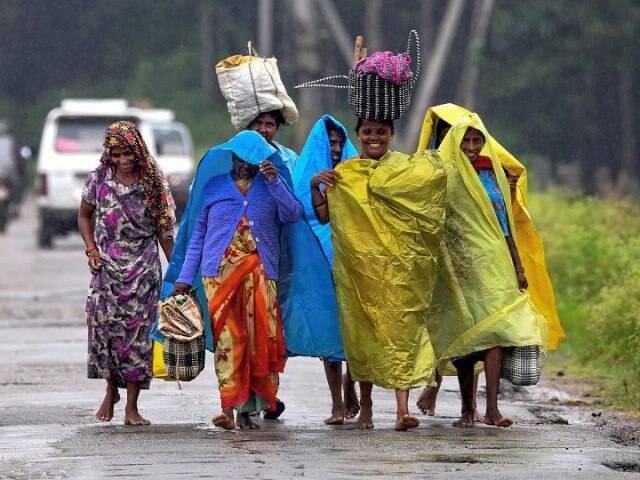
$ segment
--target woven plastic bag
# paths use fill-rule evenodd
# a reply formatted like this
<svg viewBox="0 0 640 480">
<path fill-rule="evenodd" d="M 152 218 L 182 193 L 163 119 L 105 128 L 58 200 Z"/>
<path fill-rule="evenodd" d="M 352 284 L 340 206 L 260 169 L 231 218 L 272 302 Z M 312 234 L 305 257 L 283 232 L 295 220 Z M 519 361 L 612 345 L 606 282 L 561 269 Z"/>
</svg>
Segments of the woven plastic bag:
<svg viewBox="0 0 640 480">
<path fill-rule="evenodd" d="M 159 302 L 158 306 L 159 312 L 158 331 L 165 338 L 171 338 L 181 341 L 190 341 L 204 334 L 204 323 L 202 317 L 201 310 L 194 297 L 190 295 L 175 295 L 167 298 L 166 300 Z"/>
<path fill-rule="evenodd" d="M 294 123 L 298 118 L 298 112 L 294 102 L 289 96 L 280 77 L 276 58 L 260 58 L 249 42 L 249 56 L 234 55 L 223 60 L 217 64 L 215 69 L 221 91 L 227 102 L 227 106 L 233 126 L 238 130 L 243 130 L 261 113 L 277 110 L 281 111 L 287 125 Z"/>
<path fill-rule="evenodd" d="M 167 338 L 163 344 L 163 357 L 167 370 L 167 375 L 171 378 L 177 380 L 180 389 L 180 381 L 190 381 L 196 378 L 205 367 L 205 337 L 201 335 L 190 341 L 181 342 L 172 338 Z"/>
<path fill-rule="evenodd" d="M 520 347 L 503 347 L 503 358 L 500 376 L 517 386 L 531 386 L 537 384 L 540 378 L 541 374 L 542 355 L 540 346 L 522 346 Z"/>
<path fill-rule="evenodd" d="M 204 368 L 205 364 L 205 348 L 204 325 L 201 309 L 194 296 L 190 295 L 177 295 L 169 297 L 165 300 L 158 303 L 159 318 L 158 323 L 158 332 L 164 337 L 163 346 L 163 358 L 169 378 L 177 379 L 179 388 L 181 388 L 180 381 L 190 381 L 197 377 Z"/>
</svg>

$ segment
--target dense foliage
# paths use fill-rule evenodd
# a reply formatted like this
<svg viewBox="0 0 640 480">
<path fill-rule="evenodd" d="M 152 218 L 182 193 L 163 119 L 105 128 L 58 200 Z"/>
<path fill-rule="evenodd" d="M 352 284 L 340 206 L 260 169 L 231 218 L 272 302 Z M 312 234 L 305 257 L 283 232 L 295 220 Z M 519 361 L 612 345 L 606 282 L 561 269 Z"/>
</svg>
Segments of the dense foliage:
<svg viewBox="0 0 640 480">
<path fill-rule="evenodd" d="M 621 201 L 604 201 L 559 191 L 531 196 L 530 208 L 537 228 L 545 243 L 545 253 L 558 303 L 558 311 L 567 335 L 560 352 L 568 352 L 576 363 L 586 367 L 581 373 L 595 378 L 601 376 L 610 379 L 614 389 L 607 401 L 616 405 L 638 406 L 640 399 L 640 275 L 640 219 L 637 214 L 638 204 Z"/>
</svg>

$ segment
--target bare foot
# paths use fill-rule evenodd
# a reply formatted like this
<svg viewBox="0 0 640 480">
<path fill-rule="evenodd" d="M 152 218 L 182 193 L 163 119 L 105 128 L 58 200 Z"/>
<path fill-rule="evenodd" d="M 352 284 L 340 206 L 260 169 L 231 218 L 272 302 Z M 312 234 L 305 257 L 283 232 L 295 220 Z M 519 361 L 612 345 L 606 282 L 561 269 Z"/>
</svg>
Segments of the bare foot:
<svg viewBox="0 0 640 480">
<path fill-rule="evenodd" d="M 372 407 L 363 405 L 358 418 L 355 425 L 355 429 L 373 429 L 374 427 L 372 416 Z"/>
<path fill-rule="evenodd" d="M 236 422 L 238 426 L 241 430 L 248 429 L 252 430 L 256 429 L 260 429 L 260 426 L 252 421 L 248 413 L 238 413 L 236 417 Z"/>
<path fill-rule="evenodd" d="M 485 421 L 485 417 L 476 409 L 474 411 L 474 422 L 478 423 L 482 423 Z"/>
<path fill-rule="evenodd" d="M 351 419 L 355 417 L 359 412 L 361 407 L 357 395 L 355 388 L 355 382 L 352 381 L 350 376 L 344 373 L 343 378 L 344 406 L 344 415 L 346 419 Z"/>
<path fill-rule="evenodd" d="M 227 413 L 223 412 L 212 418 L 212 423 L 216 426 L 228 430 L 233 430 L 236 425 L 233 419 L 233 413 L 230 417 Z"/>
<path fill-rule="evenodd" d="M 487 425 L 501 427 L 505 427 L 503 428 L 509 427 L 513 424 L 513 420 L 510 418 L 505 416 L 491 417 L 486 415 L 483 422 Z"/>
<path fill-rule="evenodd" d="M 474 413 L 472 412 L 466 412 L 468 413 L 463 413 L 460 418 L 456 421 L 451 424 L 455 427 L 462 428 L 473 428 L 474 426 Z"/>
<path fill-rule="evenodd" d="M 95 417 L 98 421 L 102 422 L 106 422 L 111 421 L 114 415 L 114 405 L 120 400 L 120 396 L 118 392 L 117 388 L 113 389 L 107 386 L 107 391 L 103 401 L 98 411 L 96 412 Z"/>
<path fill-rule="evenodd" d="M 127 412 L 125 411 L 124 425 L 139 426 L 146 426 L 151 424 L 151 422 L 140 415 L 137 411 Z"/>
<path fill-rule="evenodd" d="M 324 420 L 324 423 L 328 425 L 340 425 L 344 424 L 345 419 L 344 415 L 336 414 L 332 414 L 332 416 Z"/>
<path fill-rule="evenodd" d="M 417 417 L 409 415 L 410 414 L 406 414 L 396 420 L 395 427 L 395 431 L 406 431 L 410 429 L 416 428 L 420 425 L 420 421 Z"/>
<path fill-rule="evenodd" d="M 436 387 L 425 387 L 416 403 L 417 406 L 422 413 L 433 417 L 435 413 L 436 401 L 439 390 L 440 389 Z"/>
</svg>

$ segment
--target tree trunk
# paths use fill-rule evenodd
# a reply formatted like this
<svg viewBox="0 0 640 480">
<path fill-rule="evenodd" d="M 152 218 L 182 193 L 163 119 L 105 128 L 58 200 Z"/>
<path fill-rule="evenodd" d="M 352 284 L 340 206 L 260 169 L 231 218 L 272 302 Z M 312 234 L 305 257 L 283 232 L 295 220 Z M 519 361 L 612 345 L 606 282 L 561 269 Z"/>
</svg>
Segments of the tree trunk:
<svg viewBox="0 0 640 480">
<path fill-rule="evenodd" d="M 632 76 L 628 70 L 620 73 L 619 92 L 619 98 L 621 125 L 621 135 L 622 139 L 621 152 L 621 166 L 617 175 L 618 192 L 622 195 L 637 194 L 638 182 L 636 166 L 635 141 L 633 115 L 634 108 L 633 97 L 633 81 Z"/>
<path fill-rule="evenodd" d="M 317 15 L 314 2 L 310 0 L 289 0 L 289 5 L 294 18 L 294 36 L 296 64 L 298 68 L 298 78 L 307 80 L 319 78 L 321 68 L 318 42 L 317 21 Z M 303 112 L 295 126 L 296 150 L 303 145 L 311 125 L 323 113 L 320 98 L 320 92 L 313 88 L 302 88 L 297 90 L 299 94 L 297 103 L 299 111 Z"/>
<path fill-rule="evenodd" d="M 412 151 L 416 148 L 426 111 L 431 105 L 445 65 L 445 61 L 462 15 L 465 0 L 450 0 L 435 42 L 432 54 L 427 66 L 421 69 L 422 74 L 414 89 L 411 108 L 405 135 L 397 143 L 403 151 Z"/>
<path fill-rule="evenodd" d="M 475 0 L 472 15 L 473 20 L 470 39 L 468 44 L 465 62 L 461 79 L 456 96 L 457 101 L 471 111 L 475 111 L 477 103 L 477 86 L 480 70 L 480 62 L 483 54 L 489 23 L 495 2 L 495 0 Z"/>
<path fill-rule="evenodd" d="M 364 38 L 366 47 L 369 54 L 382 49 L 384 44 L 382 23 L 383 17 L 383 0 L 368 0 L 366 4 L 365 13 Z"/>
<path fill-rule="evenodd" d="M 216 98 L 216 83 L 214 79 L 215 73 L 214 68 L 216 60 L 215 57 L 215 29 L 214 29 L 216 13 L 215 0 L 207 0 L 201 4 L 201 22 L 200 26 L 201 40 L 201 87 L 207 97 L 211 99 Z"/>
<path fill-rule="evenodd" d="M 332 33 L 335 41 L 342 56 L 345 59 L 346 69 L 350 68 L 352 64 L 353 54 L 353 40 L 349 35 L 345 26 L 334 5 L 332 0 L 317 0 L 316 2 L 326 20 L 326 25 Z M 336 74 L 341 73 L 340 69 L 336 70 Z"/>
</svg>

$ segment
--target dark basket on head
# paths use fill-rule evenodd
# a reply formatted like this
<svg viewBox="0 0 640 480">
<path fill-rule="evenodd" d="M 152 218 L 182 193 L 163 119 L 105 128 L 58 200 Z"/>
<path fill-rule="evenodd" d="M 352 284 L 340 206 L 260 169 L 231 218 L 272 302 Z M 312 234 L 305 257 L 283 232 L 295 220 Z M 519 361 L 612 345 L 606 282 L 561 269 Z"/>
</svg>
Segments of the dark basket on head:
<svg viewBox="0 0 640 480">
<path fill-rule="evenodd" d="M 202 335 L 190 341 L 182 342 L 168 337 L 164 339 L 163 348 L 163 357 L 169 377 L 181 381 L 187 381 L 194 380 L 205 367 L 205 336 Z"/>
<path fill-rule="evenodd" d="M 386 120 L 395 120 L 401 118 L 408 110 L 410 103 L 413 82 L 410 80 L 400 85 L 393 84 L 374 74 L 361 75 L 350 69 L 348 77 L 348 102 L 356 116 L 364 119 L 377 121 Z"/>
</svg>

